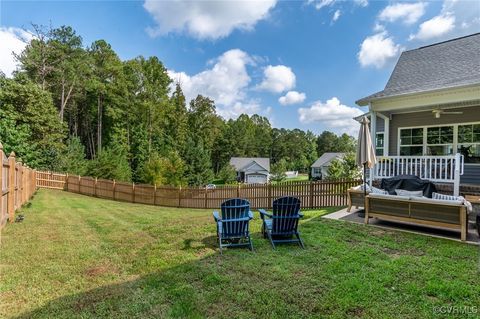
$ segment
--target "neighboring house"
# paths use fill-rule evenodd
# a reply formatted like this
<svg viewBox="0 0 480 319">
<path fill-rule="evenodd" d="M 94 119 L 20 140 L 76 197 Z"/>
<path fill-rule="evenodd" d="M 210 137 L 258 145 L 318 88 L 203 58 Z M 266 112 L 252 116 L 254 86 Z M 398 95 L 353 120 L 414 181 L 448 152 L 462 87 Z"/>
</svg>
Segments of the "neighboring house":
<svg viewBox="0 0 480 319">
<path fill-rule="evenodd" d="M 373 170 L 374 178 L 389 176 L 396 174 L 410 173 L 438 182 L 451 182 L 459 187 L 459 182 L 463 184 L 480 184 L 480 33 L 470 35 L 434 44 L 403 52 L 396 65 L 384 90 L 365 97 L 355 102 L 360 106 L 368 106 L 371 131 L 377 154 L 382 162 L 382 156 L 387 158 L 388 162 L 384 161 Z"/>
<path fill-rule="evenodd" d="M 263 184 L 268 183 L 269 179 L 270 165 L 270 158 L 253 158 L 235 157 L 230 158 L 230 165 L 236 168 L 237 174 L 237 181 L 252 184 Z"/>
<path fill-rule="evenodd" d="M 327 177 L 328 175 L 328 169 L 332 162 L 333 161 L 337 159 L 342 159 L 345 154 L 346 153 L 324 153 L 321 157 L 316 160 L 311 166 L 311 177 L 314 178 L 319 178 L 323 179 Z"/>
</svg>

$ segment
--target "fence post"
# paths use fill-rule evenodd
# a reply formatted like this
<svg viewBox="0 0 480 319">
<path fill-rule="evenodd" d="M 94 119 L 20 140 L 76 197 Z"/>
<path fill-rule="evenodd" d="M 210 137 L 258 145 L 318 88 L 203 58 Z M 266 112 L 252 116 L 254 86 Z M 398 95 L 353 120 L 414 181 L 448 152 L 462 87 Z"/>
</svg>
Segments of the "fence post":
<svg viewBox="0 0 480 319">
<path fill-rule="evenodd" d="M 153 205 L 156 205 L 156 183 L 154 183 L 154 187 L 153 200 Z"/>
<path fill-rule="evenodd" d="M 178 191 L 178 205 L 176 206 L 180 208 L 181 206 L 181 194 L 182 188 L 183 187 L 179 186 Z"/>
<path fill-rule="evenodd" d="M 132 183 L 132 202 L 135 203 L 135 183 Z"/>
<path fill-rule="evenodd" d="M 94 196 L 97 197 L 97 177 L 95 177 L 94 186 Z"/>
<path fill-rule="evenodd" d="M 237 196 L 235 197 L 239 198 L 240 196 L 240 184 L 237 184 Z"/>
<path fill-rule="evenodd" d="M 16 186 L 16 197 L 17 195 L 16 201 L 17 209 L 21 207 L 23 203 L 23 188 L 22 184 L 23 178 L 23 167 L 21 158 L 17 158 L 19 159 L 15 163 L 18 164 L 17 174 L 15 183 L 19 183 Z"/>
<path fill-rule="evenodd" d="M 36 170 L 33 170 L 32 168 L 31 175 L 31 188 L 30 195 L 29 197 L 31 198 L 36 190 L 37 186 L 36 175 Z"/>
<path fill-rule="evenodd" d="M 32 197 L 34 193 L 35 193 L 37 189 L 37 172 L 35 169 L 33 172 L 33 183 L 34 187 L 32 193 Z"/>
<path fill-rule="evenodd" d="M 64 190 L 68 191 L 69 187 L 68 186 L 69 175 L 70 174 L 66 173 L 64 183 Z"/>
<path fill-rule="evenodd" d="M 316 182 L 312 181 L 310 183 L 310 195 L 309 202 L 310 208 L 314 208 L 314 183 Z"/>
<path fill-rule="evenodd" d="M 8 208 L 9 222 L 12 223 L 14 222 L 15 206 L 14 208 L 15 202 L 14 204 L 15 198 L 15 154 L 12 150 L 8 159 L 9 168 L 8 173 L 9 192 L 8 193 L 7 202 Z"/>
<path fill-rule="evenodd" d="M 206 185 L 205 187 L 204 190 L 205 188 L 204 203 L 204 207 L 206 210 L 208 203 L 207 205 L 208 199 L 208 189 Z"/>
<path fill-rule="evenodd" d="M 78 179 L 78 187 L 79 185 L 78 193 L 81 194 L 82 194 L 81 191 L 81 177 L 79 174 Z"/>
<path fill-rule="evenodd" d="M 28 166 L 22 166 L 22 201 L 22 205 L 28 201 L 27 194 L 27 177 L 26 170 L 28 173 Z"/>
<path fill-rule="evenodd" d="M 114 201 L 116 198 L 115 193 L 116 195 L 116 182 L 114 178 L 112 188 L 113 195 L 112 193 L 113 199 Z"/>
<path fill-rule="evenodd" d="M 267 187 L 268 193 L 268 208 L 272 208 L 270 207 L 272 204 L 272 187 L 271 183 L 268 183 L 267 185 L 268 189 Z"/>
</svg>

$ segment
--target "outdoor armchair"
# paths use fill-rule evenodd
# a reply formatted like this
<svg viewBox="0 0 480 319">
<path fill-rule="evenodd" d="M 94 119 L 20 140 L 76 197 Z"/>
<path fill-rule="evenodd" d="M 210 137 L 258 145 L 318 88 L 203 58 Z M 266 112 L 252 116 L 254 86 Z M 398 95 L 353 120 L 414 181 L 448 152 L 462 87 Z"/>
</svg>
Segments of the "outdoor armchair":
<svg viewBox="0 0 480 319">
<path fill-rule="evenodd" d="M 252 218 L 253 220 L 253 214 L 250 210 L 250 204 L 246 199 L 234 198 L 226 201 L 221 204 L 221 209 L 220 214 L 217 210 L 212 213 L 216 224 L 217 234 L 217 238 L 219 243 L 220 253 L 222 254 L 223 247 L 247 246 L 250 250 L 254 250 L 249 231 L 249 223 Z"/>
<path fill-rule="evenodd" d="M 303 216 L 300 211 L 300 200 L 295 197 L 282 197 L 273 201 L 273 206 L 272 213 L 268 213 L 266 210 L 262 209 L 259 210 L 262 221 L 262 231 L 264 238 L 268 238 L 274 250 L 276 243 L 298 243 L 303 248 L 305 248 L 298 229 L 298 222 Z"/>
</svg>

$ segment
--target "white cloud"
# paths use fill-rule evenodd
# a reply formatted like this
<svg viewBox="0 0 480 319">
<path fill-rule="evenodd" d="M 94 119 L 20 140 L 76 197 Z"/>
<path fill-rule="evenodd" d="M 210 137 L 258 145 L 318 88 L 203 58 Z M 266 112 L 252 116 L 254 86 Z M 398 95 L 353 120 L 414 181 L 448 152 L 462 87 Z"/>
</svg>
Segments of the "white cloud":
<svg viewBox="0 0 480 319">
<path fill-rule="evenodd" d="M 432 19 L 426 21 L 420 24 L 417 34 L 410 36 L 410 40 L 414 39 L 427 40 L 432 38 L 436 38 L 446 34 L 454 29 L 455 25 L 455 17 L 451 14 L 447 13 L 445 14 L 441 14 L 432 18 Z"/>
<path fill-rule="evenodd" d="M 258 101 L 249 100 L 246 95 L 246 90 L 251 80 L 247 70 L 247 65 L 253 64 L 252 58 L 244 51 L 237 49 L 232 49 L 224 53 L 219 57 L 211 61 L 212 67 L 194 75 L 189 75 L 184 72 L 177 72 L 170 70 L 167 72 L 174 82 L 179 82 L 186 98 L 188 102 L 199 94 L 212 98 L 215 102 L 217 107 L 218 113 L 226 118 L 233 118 L 243 113 L 252 114 L 257 113 L 261 110 Z"/>
<path fill-rule="evenodd" d="M 382 32 L 386 31 L 385 26 L 377 22 L 376 22 L 373 29 L 375 33 L 376 32 Z"/>
<path fill-rule="evenodd" d="M 8 28 L 4 27 L 0 27 L 0 69 L 7 77 L 11 77 L 13 72 L 17 67 L 17 63 L 13 55 L 13 52 L 17 54 L 21 53 L 25 48 L 28 43 L 34 38 L 33 34 L 29 32 L 22 29 L 11 27 Z"/>
<path fill-rule="evenodd" d="M 319 10 L 325 7 L 330 7 L 334 5 L 339 2 L 341 2 L 338 0 L 308 0 L 307 3 L 310 4 L 314 4 L 314 5 L 317 10 Z M 368 0 L 353 0 L 353 3 L 359 6 L 364 7 L 368 6 L 369 3 Z"/>
<path fill-rule="evenodd" d="M 416 40 L 432 42 L 429 39 L 435 39 L 435 41 L 441 41 L 478 32 L 480 29 L 480 18 L 479 13 L 480 7 L 477 2 L 473 1 L 444 0 L 441 11 L 434 17 L 429 20 L 422 23 L 416 33 L 411 35 L 409 40 L 417 39 Z"/>
<path fill-rule="evenodd" d="M 423 16 L 425 12 L 426 3 L 419 2 L 417 3 L 398 3 L 390 5 L 384 8 L 379 15 L 379 20 L 384 21 L 390 22 L 394 22 L 400 20 L 405 24 L 409 25 L 413 24 L 419 20 Z"/>
<path fill-rule="evenodd" d="M 215 39 L 227 36 L 235 29 L 244 30 L 251 30 L 258 21 L 267 18 L 270 11 L 276 4 L 277 0 L 245 1 L 201 1 L 181 0 L 169 1 L 145 0 L 144 7 L 153 17 L 158 26 L 148 29 L 149 35 L 154 36 L 163 35 L 172 32 L 184 32 L 198 39 Z"/>
<path fill-rule="evenodd" d="M 333 97 L 325 102 L 317 101 L 307 108 L 299 108 L 298 110 L 300 123 L 311 123 L 315 122 L 320 124 L 324 127 L 338 133 L 347 133 L 353 135 L 358 131 L 359 125 L 353 118 L 364 113 L 359 109 L 355 107 L 350 107 L 340 103 L 339 99 L 337 97 Z"/>
<path fill-rule="evenodd" d="M 333 5 L 336 1 L 337 0 L 320 0 L 315 3 L 315 8 L 318 10 L 322 9 L 321 8 Z"/>
<path fill-rule="evenodd" d="M 291 89 L 295 87 L 296 77 L 291 68 L 283 65 L 279 65 L 275 66 L 269 65 L 264 70 L 264 78 L 260 84 L 259 83 L 258 89 L 272 92 L 276 93 L 280 93 Z"/>
<path fill-rule="evenodd" d="M 283 96 L 278 99 L 279 103 L 282 105 L 289 105 L 301 103 L 306 99 L 306 94 L 295 91 L 289 91 Z"/>
<path fill-rule="evenodd" d="M 247 114 L 249 115 L 265 113 L 262 109 L 259 101 L 253 100 L 245 102 L 240 101 L 236 102 L 232 105 L 226 106 L 222 106 L 217 109 L 219 115 L 227 119 L 236 118 L 242 114 Z"/>
<path fill-rule="evenodd" d="M 376 68 L 380 68 L 384 66 L 389 60 L 397 56 L 401 50 L 401 46 L 395 43 L 392 38 L 387 36 L 389 35 L 385 32 L 381 32 L 374 35 L 368 37 L 362 42 L 360 50 L 358 54 L 358 59 L 360 63 L 363 67 L 370 66 L 375 66 Z"/>
<path fill-rule="evenodd" d="M 335 11 L 332 17 L 332 22 L 336 22 L 339 18 L 341 15 L 341 9 L 340 11 L 339 9 Z"/>
<path fill-rule="evenodd" d="M 369 3 L 368 0 L 354 0 L 355 4 L 360 5 L 358 6 L 364 7 L 368 6 Z"/>
</svg>

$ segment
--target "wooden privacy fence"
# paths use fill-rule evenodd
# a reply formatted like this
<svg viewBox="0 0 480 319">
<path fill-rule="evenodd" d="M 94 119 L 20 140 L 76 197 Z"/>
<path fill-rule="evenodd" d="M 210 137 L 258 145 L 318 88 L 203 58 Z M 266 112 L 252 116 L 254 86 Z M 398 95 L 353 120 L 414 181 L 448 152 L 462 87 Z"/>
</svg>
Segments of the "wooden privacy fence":
<svg viewBox="0 0 480 319">
<path fill-rule="evenodd" d="M 273 199 L 284 196 L 295 196 L 301 199 L 303 208 L 318 208 L 332 206 L 347 206 L 347 195 L 346 190 L 351 187 L 360 184 L 361 180 L 345 180 L 306 182 L 286 182 L 277 184 L 255 185 L 218 186 L 214 189 L 203 187 L 171 187 L 129 183 L 100 179 L 48 172 L 38 172 L 37 187 L 63 189 L 70 192 L 120 201 L 171 207 L 196 208 L 219 208 L 221 203 L 227 199 L 237 197 L 244 198 L 250 201 L 252 208 L 271 208 Z"/>
<path fill-rule="evenodd" d="M 0 171 L 1 192 L 0 203 L 0 228 L 3 228 L 7 221 L 13 222 L 15 219 L 15 211 L 26 203 L 33 195 L 36 189 L 36 171 L 23 165 L 20 160 L 16 160 L 15 155 L 12 151 L 8 159 L 3 151 L 3 147 L 0 143 L 0 156 L 2 163 L 2 168 Z"/>
</svg>

